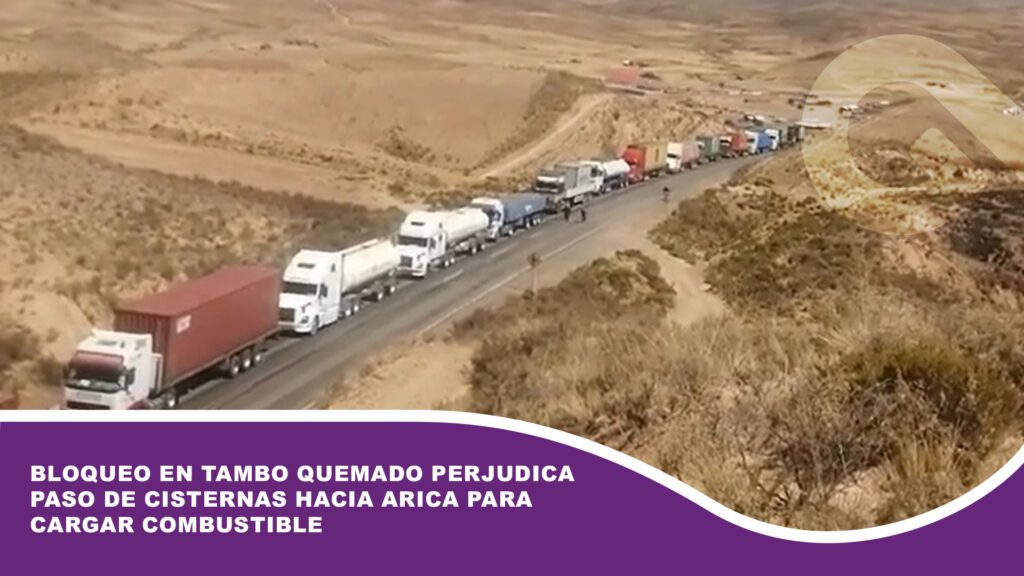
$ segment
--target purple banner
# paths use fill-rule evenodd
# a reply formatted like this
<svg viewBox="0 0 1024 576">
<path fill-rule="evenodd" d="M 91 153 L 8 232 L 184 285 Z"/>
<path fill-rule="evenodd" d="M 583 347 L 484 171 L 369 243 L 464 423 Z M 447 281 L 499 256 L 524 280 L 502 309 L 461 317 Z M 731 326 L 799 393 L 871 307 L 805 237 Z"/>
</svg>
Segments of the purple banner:
<svg viewBox="0 0 1024 576">
<path fill-rule="evenodd" d="M 652 479 L 586 451 L 547 439 L 506 430 L 450 423 L 278 422 L 0 423 L 0 530 L 5 574 L 75 573 L 171 575 L 219 573 L 248 575 L 314 573 L 388 574 L 654 573 L 715 574 L 751 573 L 822 574 L 980 574 L 1016 572 L 1018 515 L 1024 507 L 1024 479 L 1019 472 L 972 505 L 932 524 L 887 538 L 840 544 L 796 542 L 756 532 L 729 522 Z M 122 507 L 127 492 L 134 496 L 134 507 Z"/>
</svg>

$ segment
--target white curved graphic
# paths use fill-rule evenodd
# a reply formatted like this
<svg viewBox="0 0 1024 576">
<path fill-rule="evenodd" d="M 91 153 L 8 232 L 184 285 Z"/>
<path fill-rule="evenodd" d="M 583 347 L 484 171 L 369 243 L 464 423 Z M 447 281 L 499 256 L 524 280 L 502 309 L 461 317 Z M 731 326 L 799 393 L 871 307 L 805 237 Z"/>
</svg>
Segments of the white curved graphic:
<svg viewBox="0 0 1024 576">
<path fill-rule="evenodd" d="M 740 527 L 768 537 L 804 543 L 850 543 L 886 538 L 918 529 L 948 517 L 973 504 L 997 488 L 1024 465 L 1024 447 L 995 474 L 977 487 L 960 497 L 938 508 L 919 516 L 883 526 L 847 531 L 812 531 L 783 527 L 751 518 L 728 508 L 679 480 L 652 466 L 623 453 L 589 440 L 561 431 L 531 423 L 499 417 L 468 413 L 440 411 L 241 411 L 219 412 L 121 412 L 101 413 L 83 412 L 18 411 L 0 416 L 0 422 L 88 422 L 243 423 L 289 423 L 333 422 L 338 423 L 438 423 L 461 424 L 515 432 L 552 441 L 596 456 L 619 465 L 649 479 L 682 496 L 718 517 Z"/>
<path fill-rule="evenodd" d="M 946 222 L 945 215 L 934 207 L 919 201 L 917 196 L 930 194 L 935 187 L 936 175 L 922 165 L 911 148 L 911 154 L 920 167 L 932 177 L 920 186 L 893 187 L 882 184 L 861 170 L 851 152 L 849 138 L 851 115 L 863 98 L 877 88 L 902 83 L 915 85 L 928 93 L 1002 163 L 1009 166 L 1018 161 L 1015 137 L 1021 130 L 1006 118 L 1005 112 L 1019 107 L 980 71 L 955 50 L 935 40 L 921 36 L 903 34 L 877 37 L 854 45 L 832 60 L 815 81 L 810 94 L 829 103 L 818 107 L 811 102 L 804 108 L 803 119 L 806 126 L 831 126 L 831 131 L 816 142 L 802 147 L 804 163 L 813 186 L 826 204 L 863 227 L 887 234 L 913 234 L 938 228 Z M 916 142 L 931 141 L 933 146 L 948 151 L 962 162 L 969 159 L 938 129 L 930 129 Z M 960 192 L 971 193 L 983 190 L 984 182 L 961 182 Z M 877 218 L 868 216 L 877 211 L 881 202 L 893 213 Z"/>
</svg>

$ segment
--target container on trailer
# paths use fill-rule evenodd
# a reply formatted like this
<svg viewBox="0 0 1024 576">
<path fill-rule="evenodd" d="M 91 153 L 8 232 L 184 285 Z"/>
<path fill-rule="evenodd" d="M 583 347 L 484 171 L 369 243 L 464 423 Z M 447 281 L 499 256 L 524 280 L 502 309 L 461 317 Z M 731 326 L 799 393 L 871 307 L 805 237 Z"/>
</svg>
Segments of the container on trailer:
<svg viewBox="0 0 1024 576">
<path fill-rule="evenodd" d="M 708 162 L 717 160 L 721 155 L 721 145 L 720 138 L 715 135 L 702 135 L 697 140 L 700 152 L 700 158 L 704 161 Z"/>
<path fill-rule="evenodd" d="M 698 142 L 694 140 L 690 140 L 682 143 L 681 163 L 684 168 L 692 168 L 699 163 L 701 156 L 701 151 Z"/>
<path fill-rule="evenodd" d="M 635 182 L 658 175 L 668 168 L 668 141 L 659 143 L 637 144 L 629 145 L 621 156 L 631 167 L 631 180 Z"/>
<path fill-rule="evenodd" d="M 772 139 L 767 130 L 759 130 L 756 134 L 756 152 L 761 153 L 772 150 Z"/>
<path fill-rule="evenodd" d="M 394 274 L 400 263 L 400 256 L 398 248 L 390 239 L 374 239 L 346 249 L 341 252 L 341 293 L 344 294 L 359 290 L 378 280 Z"/>
<path fill-rule="evenodd" d="M 272 335 L 278 327 L 278 302 L 281 283 L 280 270 L 250 266 L 236 266 L 222 269 L 211 274 L 173 286 L 163 292 L 118 305 L 114 311 L 114 330 L 121 333 L 152 335 L 154 352 L 162 354 L 160 385 L 162 390 L 219 363 L 227 356 Z"/>
<path fill-rule="evenodd" d="M 666 170 L 667 166 L 668 142 L 647 143 L 647 153 L 645 157 L 645 169 L 649 175 L 657 175 Z"/>
<path fill-rule="evenodd" d="M 544 195 L 535 193 L 524 192 L 503 196 L 499 198 L 504 210 L 504 220 L 507 222 L 516 222 L 524 218 L 544 211 L 547 199 Z"/>
</svg>

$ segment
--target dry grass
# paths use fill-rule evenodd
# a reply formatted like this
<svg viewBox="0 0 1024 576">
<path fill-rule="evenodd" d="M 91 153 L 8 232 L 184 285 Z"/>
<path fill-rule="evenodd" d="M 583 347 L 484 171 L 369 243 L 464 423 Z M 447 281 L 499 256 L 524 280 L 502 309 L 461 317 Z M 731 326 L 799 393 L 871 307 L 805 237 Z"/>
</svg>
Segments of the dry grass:
<svg viewBox="0 0 1024 576">
<path fill-rule="evenodd" d="M 654 265 L 642 257 L 621 255 L 574 272 L 563 284 L 532 297 L 513 299 L 503 307 L 467 320 L 456 333 L 482 339 L 473 360 L 471 410 L 537 422 L 582 435 L 647 460 L 740 512 L 772 522 L 812 529 L 849 529 L 902 519 L 942 504 L 983 480 L 981 463 L 1008 438 L 1020 433 L 1020 362 L 1024 348 L 1016 325 L 991 329 L 990 318 L 973 307 L 924 306 L 897 293 L 853 292 L 842 301 L 821 302 L 811 322 L 782 316 L 714 319 L 687 329 L 662 320 L 670 295 L 656 278 L 636 272 Z"/>
<path fill-rule="evenodd" d="M 789 155 L 742 173 L 726 186 L 682 203 L 651 237 L 674 255 L 707 263 L 708 282 L 728 303 L 735 314 L 685 328 L 666 321 L 661 299 L 637 298 L 633 294 L 660 294 L 653 276 L 627 272 L 648 265 L 621 259 L 578 270 L 560 286 L 466 320 L 460 334 L 480 340 L 472 375 L 472 409 L 552 425 L 623 450 L 675 475 L 733 509 L 770 522 L 807 529 L 851 529 L 887 523 L 918 515 L 952 500 L 986 479 L 1020 445 L 1024 421 L 1024 325 L 1020 233 L 1024 210 L 1013 187 L 966 195 L 953 188 L 914 201 L 935 204 L 956 218 L 934 234 L 907 239 L 873 233 L 827 209 L 810 194 L 797 155 Z M 889 154 L 897 145 L 862 147 L 869 169 L 893 182 L 919 183 L 913 167 Z M 621 293 L 607 290 L 620 273 L 632 279 Z M 614 303 L 590 296 L 612 293 Z M 997 172 L 990 181 L 1006 183 Z"/>
<path fill-rule="evenodd" d="M 52 141 L 9 126 L 0 126 L 0 171 L 6 175 L 0 186 L 0 270 L 4 279 L 0 297 L 15 317 L 26 302 L 5 295 L 16 290 L 28 297 L 38 293 L 68 298 L 95 325 L 106 325 L 112 305 L 119 299 L 159 290 L 168 283 L 206 273 L 228 263 L 259 263 L 282 267 L 299 246 L 336 248 L 390 233 L 403 214 L 395 209 L 382 211 L 291 194 L 265 191 L 233 183 L 215 183 L 197 178 L 181 178 L 143 170 L 128 169 L 63 148 Z M 76 340 L 84 335 L 79 324 L 54 316 L 48 326 L 66 339 Z M 50 367 L 45 373 L 23 374 L 20 380 L 39 383 L 53 380 Z M 39 346 L 18 352 L 40 357 Z M 39 334 L 49 342 L 57 338 Z M 41 311 L 50 316 L 59 310 Z"/>
<path fill-rule="evenodd" d="M 587 94 L 599 92 L 603 89 L 600 83 L 592 79 L 584 78 L 562 71 L 550 71 L 546 76 L 542 84 L 531 96 L 518 129 L 510 136 L 494 148 L 487 152 L 476 167 L 484 167 L 540 138 L 553 127 L 559 118 L 570 110 L 579 98 Z"/>
</svg>

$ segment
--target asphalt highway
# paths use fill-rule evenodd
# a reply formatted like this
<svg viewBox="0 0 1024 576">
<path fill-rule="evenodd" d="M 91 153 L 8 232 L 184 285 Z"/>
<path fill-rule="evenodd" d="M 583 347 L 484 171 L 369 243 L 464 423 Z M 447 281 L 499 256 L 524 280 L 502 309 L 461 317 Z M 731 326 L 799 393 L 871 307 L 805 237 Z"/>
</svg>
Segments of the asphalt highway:
<svg viewBox="0 0 1024 576">
<path fill-rule="evenodd" d="M 394 295 L 380 303 L 368 304 L 355 316 L 320 331 L 315 338 L 282 337 L 261 364 L 232 380 L 213 380 L 195 389 L 180 400 L 179 409 L 299 409 L 312 407 L 322 400 L 330 385 L 342 379 L 344 373 L 402 338 L 420 336 L 443 327 L 457 317 L 471 311 L 518 277 L 529 272 L 528 257 L 535 252 L 544 261 L 598 237 L 609 225 L 629 220 L 642 212 L 649 214 L 651 210 L 670 210 L 663 204 L 661 190 L 666 184 L 672 191 L 672 206 L 682 199 L 698 195 L 712 183 L 726 180 L 734 171 L 758 159 L 753 157 L 716 162 L 693 170 L 644 183 L 597 198 L 587 205 L 588 222 L 564 222 L 561 215 L 551 217 L 538 227 L 501 240 L 474 256 L 461 258 L 452 268 L 432 272 L 426 279 L 404 281 Z"/>
</svg>

